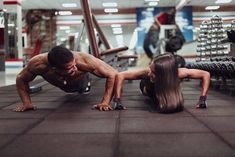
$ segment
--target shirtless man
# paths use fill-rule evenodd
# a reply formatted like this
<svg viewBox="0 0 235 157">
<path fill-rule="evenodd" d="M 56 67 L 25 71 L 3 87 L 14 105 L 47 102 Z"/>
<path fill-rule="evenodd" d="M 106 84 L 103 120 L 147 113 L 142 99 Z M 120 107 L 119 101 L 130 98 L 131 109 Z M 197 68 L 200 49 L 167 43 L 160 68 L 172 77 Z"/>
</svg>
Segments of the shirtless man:
<svg viewBox="0 0 235 157">
<path fill-rule="evenodd" d="M 117 73 L 117 71 L 107 64 L 91 55 L 85 53 L 77 52 L 72 52 L 67 49 L 60 46 L 56 46 L 48 53 L 44 53 L 36 56 L 31 59 L 27 65 L 17 76 L 16 81 L 16 85 L 18 93 L 21 99 L 23 104 L 17 107 L 13 110 L 20 112 L 28 110 L 36 109 L 36 106 L 32 105 L 29 92 L 29 82 L 35 79 L 36 76 L 41 76 L 47 81 L 51 84 L 57 87 L 66 92 L 83 92 L 85 83 L 87 86 L 87 76 L 89 72 L 97 76 L 103 78 L 107 78 L 106 83 L 104 95 L 102 100 L 99 104 L 94 106 L 96 108 L 100 110 L 112 110 L 109 104 L 112 94 L 115 80 L 115 76 Z"/>
</svg>

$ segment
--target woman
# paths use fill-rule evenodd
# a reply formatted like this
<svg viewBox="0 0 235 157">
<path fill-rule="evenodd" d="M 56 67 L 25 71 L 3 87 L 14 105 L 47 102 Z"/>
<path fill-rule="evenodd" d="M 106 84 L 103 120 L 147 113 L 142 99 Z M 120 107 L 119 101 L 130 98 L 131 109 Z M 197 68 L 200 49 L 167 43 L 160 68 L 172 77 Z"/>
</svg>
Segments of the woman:
<svg viewBox="0 0 235 157">
<path fill-rule="evenodd" d="M 115 109 L 126 109 L 122 105 L 120 100 L 121 96 L 121 92 L 124 80 L 134 80 L 141 79 L 140 88 L 143 94 L 148 96 L 152 98 L 154 102 L 157 106 L 158 111 L 164 113 L 169 113 L 181 111 L 183 107 L 184 102 L 180 86 L 180 79 L 187 78 L 198 79 L 202 79 L 202 86 L 201 95 L 198 103 L 196 108 L 206 108 L 206 97 L 209 86 L 210 80 L 210 75 L 208 72 L 196 69 L 178 68 L 175 58 L 172 54 L 166 53 L 155 57 L 149 67 L 141 70 L 120 72 L 120 73 L 116 75 L 115 86 L 114 100 L 115 104 Z"/>
</svg>

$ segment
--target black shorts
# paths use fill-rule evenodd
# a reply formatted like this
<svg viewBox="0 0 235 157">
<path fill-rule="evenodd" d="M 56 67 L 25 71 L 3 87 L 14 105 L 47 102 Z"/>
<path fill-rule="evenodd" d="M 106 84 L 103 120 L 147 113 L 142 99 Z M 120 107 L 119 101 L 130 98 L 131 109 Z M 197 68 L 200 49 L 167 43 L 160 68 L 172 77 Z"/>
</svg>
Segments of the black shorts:
<svg viewBox="0 0 235 157">
<path fill-rule="evenodd" d="M 155 92 L 154 87 L 154 83 L 150 82 L 150 80 L 144 79 L 143 78 L 140 82 L 140 89 L 143 95 L 150 96 L 148 97 L 155 98 L 155 93 L 154 90 Z M 145 92 L 144 90 L 145 87 Z"/>
<path fill-rule="evenodd" d="M 85 91 L 88 86 L 88 85 L 90 81 L 89 73 L 85 73 L 83 77 L 78 83 L 77 85 L 73 87 L 68 90 L 65 91 L 69 93 L 77 92 L 81 93 Z"/>
</svg>

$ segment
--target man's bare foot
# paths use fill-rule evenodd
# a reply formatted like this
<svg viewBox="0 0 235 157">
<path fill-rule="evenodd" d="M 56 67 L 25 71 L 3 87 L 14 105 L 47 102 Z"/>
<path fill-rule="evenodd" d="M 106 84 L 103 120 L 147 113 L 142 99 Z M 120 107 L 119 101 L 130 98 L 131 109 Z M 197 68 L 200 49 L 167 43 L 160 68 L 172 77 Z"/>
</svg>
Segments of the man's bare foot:
<svg viewBox="0 0 235 157">
<path fill-rule="evenodd" d="M 33 105 L 29 106 L 19 105 L 21 106 L 17 106 L 14 110 L 13 108 L 13 111 L 18 112 L 22 112 L 32 110 L 36 110 L 37 108 L 37 107 Z"/>
</svg>

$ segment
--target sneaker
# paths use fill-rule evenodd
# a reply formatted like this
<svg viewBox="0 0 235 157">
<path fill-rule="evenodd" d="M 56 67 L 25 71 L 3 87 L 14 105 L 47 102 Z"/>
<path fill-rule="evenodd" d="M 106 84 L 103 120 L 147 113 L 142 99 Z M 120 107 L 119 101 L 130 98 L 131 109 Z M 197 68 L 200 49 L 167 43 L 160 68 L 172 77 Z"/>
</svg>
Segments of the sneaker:
<svg viewBox="0 0 235 157">
<path fill-rule="evenodd" d="M 207 108 L 206 96 L 201 96 L 199 100 L 199 104 L 198 108 L 204 109 Z"/>
<path fill-rule="evenodd" d="M 86 88 L 82 93 L 84 95 L 86 95 L 90 93 L 91 85 L 91 83 L 89 81 Z"/>
</svg>

